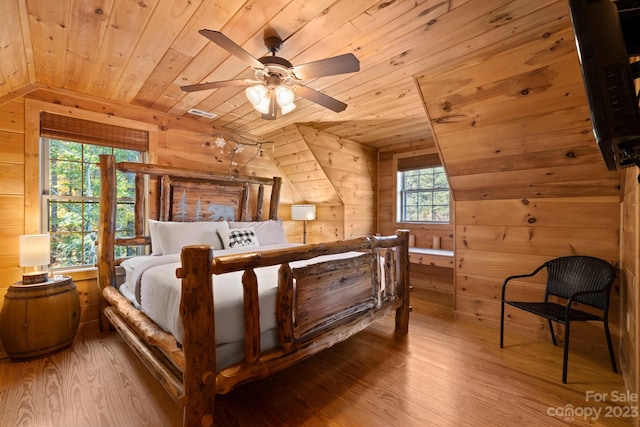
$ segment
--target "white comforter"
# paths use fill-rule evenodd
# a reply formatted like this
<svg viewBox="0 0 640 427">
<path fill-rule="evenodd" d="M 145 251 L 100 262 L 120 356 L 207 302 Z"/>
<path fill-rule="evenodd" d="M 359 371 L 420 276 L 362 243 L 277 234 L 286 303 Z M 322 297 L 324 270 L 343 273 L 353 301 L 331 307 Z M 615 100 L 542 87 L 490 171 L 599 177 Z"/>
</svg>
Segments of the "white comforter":
<svg viewBox="0 0 640 427">
<path fill-rule="evenodd" d="M 126 285 L 123 294 L 135 300 L 135 304 L 156 323 L 161 327 L 175 336 L 180 343 L 184 337 L 184 329 L 179 313 L 179 307 L 181 296 L 181 281 L 176 276 L 176 269 L 180 267 L 180 253 L 160 256 L 142 256 L 129 259 L 122 263 L 126 273 Z M 222 344 L 244 340 L 243 289 L 241 283 L 242 271 L 214 276 L 214 291 L 216 334 L 216 344 Z M 277 288 L 277 273 L 279 265 L 257 269 L 260 312 L 260 327 L 262 332 L 276 327 L 275 314 L 275 304 Z M 255 251 L 256 247 L 216 250 L 215 256 Z M 278 249 L 295 246 L 297 244 L 278 244 L 259 249 Z"/>
<path fill-rule="evenodd" d="M 131 300 L 158 325 L 175 336 L 180 343 L 184 337 L 184 329 L 179 312 L 181 289 L 181 281 L 177 278 L 175 273 L 180 264 L 180 254 L 158 256 L 142 256 L 129 259 L 123 262 L 127 278 L 126 282 L 121 288 L 121 292 Z M 243 288 L 241 284 L 242 271 L 213 276 L 215 313 L 216 342 L 218 346 L 228 343 L 244 342 Z M 279 265 L 259 268 L 255 270 L 258 281 L 260 316 L 260 329 L 262 334 L 271 331 L 276 331 L 276 318 L 275 313 L 278 271 Z M 291 263 L 292 268 L 328 260 L 361 256 L 361 252 L 350 252 L 345 254 L 321 256 L 308 261 L 300 261 Z M 257 251 L 255 247 L 215 250 L 214 256 Z M 277 244 L 258 248 L 262 250 L 278 249 L 295 246 L 300 244 Z"/>
</svg>

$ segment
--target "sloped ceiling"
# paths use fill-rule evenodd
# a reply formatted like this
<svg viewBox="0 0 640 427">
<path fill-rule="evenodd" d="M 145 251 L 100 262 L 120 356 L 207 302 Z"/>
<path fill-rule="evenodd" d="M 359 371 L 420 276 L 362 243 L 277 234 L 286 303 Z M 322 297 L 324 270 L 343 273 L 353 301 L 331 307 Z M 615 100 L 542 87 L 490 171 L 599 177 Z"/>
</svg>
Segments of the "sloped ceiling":
<svg viewBox="0 0 640 427">
<path fill-rule="evenodd" d="M 456 200 L 617 194 L 618 173 L 607 173 L 593 140 L 565 0 L 450 0 L 446 1 L 302 0 L 148 0 L 142 1 L 114 0 L 80 1 L 19 0 L 0 2 L 3 24 L 0 28 L 0 103 L 28 93 L 35 83 L 186 118 L 191 107 L 217 114 L 215 120 L 196 118 L 200 123 L 247 133 L 261 139 L 297 123 L 384 151 L 395 145 L 437 142 L 448 171 Z M 275 29 L 286 42 L 278 54 L 296 65 L 350 52 L 360 58 L 361 72 L 320 78 L 304 84 L 349 104 L 339 115 L 301 98 L 297 110 L 274 121 L 263 121 L 247 101 L 241 88 L 226 88 L 188 94 L 180 90 L 180 85 L 252 76 L 252 69 L 197 33 L 204 28 L 221 31 L 257 58 L 267 53 L 262 40 L 265 28 Z"/>
</svg>

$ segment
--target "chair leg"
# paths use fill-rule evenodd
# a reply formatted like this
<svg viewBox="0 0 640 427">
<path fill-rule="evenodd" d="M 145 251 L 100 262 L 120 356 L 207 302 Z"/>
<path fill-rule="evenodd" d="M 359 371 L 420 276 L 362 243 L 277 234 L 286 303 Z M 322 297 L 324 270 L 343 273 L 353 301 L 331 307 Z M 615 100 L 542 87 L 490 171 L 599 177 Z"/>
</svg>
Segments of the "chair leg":
<svg viewBox="0 0 640 427">
<path fill-rule="evenodd" d="M 567 382 L 567 377 L 568 355 L 569 346 L 570 326 L 570 321 L 568 318 L 565 324 L 564 350 L 563 361 L 563 366 L 562 381 L 565 385 Z"/>
<path fill-rule="evenodd" d="M 552 341 L 554 346 L 557 346 L 557 342 L 555 336 L 553 325 L 551 319 L 547 319 L 548 321 L 549 328 L 551 335 Z"/>
<path fill-rule="evenodd" d="M 616 364 L 614 352 L 608 324 L 608 320 L 606 320 L 602 323 L 604 323 L 604 328 L 608 346 L 612 369 L 614 373 L 618 373 Z"/>
</svg>

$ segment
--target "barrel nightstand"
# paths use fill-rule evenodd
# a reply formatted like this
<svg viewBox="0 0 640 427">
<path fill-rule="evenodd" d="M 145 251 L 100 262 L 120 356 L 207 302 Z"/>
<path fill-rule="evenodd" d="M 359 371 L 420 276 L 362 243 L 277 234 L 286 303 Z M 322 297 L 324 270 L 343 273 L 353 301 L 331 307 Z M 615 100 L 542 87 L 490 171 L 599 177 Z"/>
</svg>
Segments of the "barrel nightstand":
<svg viewBox="0 0 640 427">
<path fill-rule="evenodd" d="M 76 334 L 80 319 L 80 307 L 79 296 L 76 286 L 71 278 L 67 276 L 52 278 L 46 282 L 34 284 L 15 283 L 8 288 L 0 315 L 0 338 L 5 349 L 12 360 L 26 360 L 36 358 L 65 348 L 71 345 Z"/>
</svg>

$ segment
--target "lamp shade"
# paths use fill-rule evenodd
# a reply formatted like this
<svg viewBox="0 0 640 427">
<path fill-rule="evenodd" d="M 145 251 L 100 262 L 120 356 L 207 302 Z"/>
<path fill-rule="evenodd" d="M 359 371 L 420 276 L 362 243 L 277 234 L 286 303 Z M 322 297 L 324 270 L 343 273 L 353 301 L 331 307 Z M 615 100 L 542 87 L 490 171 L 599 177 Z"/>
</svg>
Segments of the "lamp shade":
<svg viewBox="0 0 640 427">
<path fill-rule="evenodd" d="M 33 235 L 21 235 L 19 239 L 20 267 L 32 267 L 46 265 L 50 263 L 50 234 L 35 234 Z"/>
<path fill-rule="evenodd" d="M 316 206 L 311 204 L 295 204 L 291 206 L 291 216 L 292 220 L 316 220 Z"/>
</svg>

